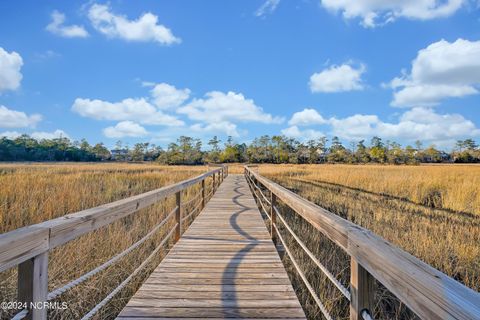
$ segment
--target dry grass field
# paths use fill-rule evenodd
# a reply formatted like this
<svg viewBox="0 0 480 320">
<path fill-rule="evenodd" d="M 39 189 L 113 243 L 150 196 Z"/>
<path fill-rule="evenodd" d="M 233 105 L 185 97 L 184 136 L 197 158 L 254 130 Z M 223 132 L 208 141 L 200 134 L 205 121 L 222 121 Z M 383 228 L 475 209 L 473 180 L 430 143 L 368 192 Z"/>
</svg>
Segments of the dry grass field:
<svg viewBox="0 0 480 320">
<path fill-rule="evenodd" d="M 370 230 L 475 290 L 480 291 L 480 166 L 456 165 L 416 166 L 338 165 L 260 165 L 259 172 L 313 202 Z M 0 233 L 141 193 L 186 179 L 206 171 L 208 167 L 164 166 L 149 164 L 1 164 L 0 169 Z M 173 198 L 142 210 L 137 213 L 51 251 L 49 269 L 50 291 L 97 267 L 141 238 L 167 215 L 175 206 Z M 158 234 L 122 259 L 116 264 L 60 297 L 58 301 L 69 301 L 68 311 L 50 312 L 51 319 L 78 319 L 99 302 L 145 259 L 168 231 L 172 225 L 165 225 Z M 287 208 L 281 207 L 282 211 L 294 230 L 325 265 L 347 286 L 349 281 L 349 260 L 347 255 Z M 285 233 L 287 239 L 319 295 L 336 319 L 348 319 L 348 302 Z M 416 319 L 413 315 L 388 292 L 379 285 L 376 296 L 375 315 L 377 319 Z M 98 314 L 97 319 L 108 319 L 116 315 L 152 268 L 159 262 L 166 252 L 162 250 L 151 265 Z M 16 295 L 16 269 L 0 273 L 0 301 L 13 301 Z M 320 319 L 318 310 L 294 272 L 289 272 L 299 292 L 301 301 L 311 319 Z M 236 164 L 229 167 L 229 173 L 243 173 L 243 165 Z M 185 193 L 186 201 L 193 196 L 195 189 Z M 284 259 L 288 270 L 293 271 L 288 259 Z M 8 314 L 1 314 L 0 318 L 7 318 Z"/>
<path fill-rule="evenodd" d="M 0 169 L 0 234 L 20 227 L 44 221 L 77 211 L 138 194 L 195 176 L 206 171 L 208 167 L 173 167 L 154 165 L 132 164 L 1 164 Z M 135 214 L 77 239 L 52 251 L 49 257 L 49 291 L 55 289 L 97 267 L 141 238 L 165 217 L 175 206 L 173 198 L 141 210 Z M 165 226 L 154 236 L 114 265 L 77 287 L 61 296 L 58 301 L 68 301 L 69 310 L 49 313 L 49 319 L 78 319 L 99 302 L 137 267 L 151 252 L 170 229 L 171 224 Z M 109 305 L 101 310 L 97 319 L 109 319 L 119 312 L 128 299 L 135 291 L 140 282 L 162 257 L 166 253 L 161 250 L 155 261 L 125 289 L 121 291 Z M 14 301 L 16 296 L 16 267 L 0 274 L 0 301 Z M 186 200 L 193 196 L 193 189 L 184 194 Z M 0 318 L 8 318 L 8 314 L 3 313 Z"/>
<path fill-rule="evenodd" d="M 313 202 L 347 219 L 368 229 L 475 290 L 480 291 L 480 166 L 456 166 L 451 165 L 429 166 L 319 165 L 264 165 L 259 168 L 260 174 L 264 175 Z M 349 278 L 349 259 L 341 250 L 288 209 L 282 208 L 296 231 L 325 265 L 348 287 Z M 297 247 L 296 255 L 303 263 L 303 267 L 307 272 L 319 295 L 337 319 L 348 319 L 348 303 L 319 270 Z M 384 289 L 379 286 L 376 298 L 376 319 L 411 319 L 415 318 Z M 310 300 L 309 295 L 302 287 L 301 281 L 297 278 L 294 282 L 303 294 L 301 300 L 307 301 L 309 315 L 313 318 L 318 317 L 319 311 Z M 296 245 L 292 239 L 291 246 Z"/>
</svg>

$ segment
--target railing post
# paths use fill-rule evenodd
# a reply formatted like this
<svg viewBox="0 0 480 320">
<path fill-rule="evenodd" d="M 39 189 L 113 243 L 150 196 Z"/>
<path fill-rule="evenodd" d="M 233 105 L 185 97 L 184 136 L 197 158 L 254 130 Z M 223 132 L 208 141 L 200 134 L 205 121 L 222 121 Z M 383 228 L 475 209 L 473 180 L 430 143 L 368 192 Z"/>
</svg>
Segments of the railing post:
<svg viewBox="0 0 480 320">
<path fill-rule="evenodd" d="M 205 195 L 205 180 L 204 178 L 201 182 L 202 194 L 202 209 L 206 208 L 205 207 L 206 202 Z"/>
<path fill-rule="evenodd" d="M 214 172 L 213 176 L 212 187 L 212 196 L 215 192 L 216 184 L 216 176 Z"/>
<path fill-rule="evenodd" d="M 48 252 L 44 252 L 22 263 L 18 267 L 18 301 L 21 302 L 27 303 L 29 311 L 28 318 L 34 320 L 47 320 L 47 308 L 43 306 L 43 303 L 47 301 L 48 289 Z M 29 304 L 34 304 L 38 307 L 34 308 Z"/>
<path fill-rule="evenodd" d="M 371 314 L 373 311 L 373 301 L 375 289 L 374 286 L 375 285 L 373 276 L 358 263 L 355 258 L 351 257 L 351 266 L 350 289 L 351 296 L 350 307 L 350 320 L 363 320 L 362 311 L 367 310 Z"/>
<path fill-rule="evenodd" d="M 175 237 L 175 243 L 180 239 L 181 235 L 182 217 L 181 196 L 181 191 L 178 191 L 176 194 L 176 204 L 177 208 L 176 213 L 176 219 L 175 219 L 177 224 L 176 228 Z"/>
<path fill-rule="evenodd" d="M 275 228 L 276 222 L 276 214 L 275 207 L 277 200 L 277 199 L 276 195 L 272 192 L 270 190 L 271 198 L 270 196 L 271 206 L 270 214 L 271 218 L 271 236 L 272 240 L 276 245 L 276 232 Z"/>
</svg>

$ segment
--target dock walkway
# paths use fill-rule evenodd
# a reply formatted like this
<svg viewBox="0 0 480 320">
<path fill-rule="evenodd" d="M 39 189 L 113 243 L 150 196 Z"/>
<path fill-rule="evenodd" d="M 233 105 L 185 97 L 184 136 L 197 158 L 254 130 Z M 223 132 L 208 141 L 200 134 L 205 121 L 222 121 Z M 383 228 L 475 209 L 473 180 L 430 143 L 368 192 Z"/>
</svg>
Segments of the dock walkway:
<svg viewBox="0 0 480 320">
<path fill-rule="evenodd" d="M 305 315 L 297 298 L 275 247 L 243 175 L 229 175 L 219 187 L 217 191 L 188 229 L 133 297 L 119 315 L 117 319 L 222 319 L 226 318 L 279 319 L 305 319 Z"/>
</svg>

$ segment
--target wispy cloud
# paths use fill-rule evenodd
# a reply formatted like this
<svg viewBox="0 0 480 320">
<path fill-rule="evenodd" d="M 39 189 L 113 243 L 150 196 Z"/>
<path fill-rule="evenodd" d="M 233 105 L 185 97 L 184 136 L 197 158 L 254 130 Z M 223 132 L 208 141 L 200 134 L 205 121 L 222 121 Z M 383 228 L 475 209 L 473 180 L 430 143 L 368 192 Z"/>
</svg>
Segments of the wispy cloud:
<svg viewBox="0 0 480 320">
<path fill-rule="evenodd" d="M 254 12 L 255 16 L 260 17 L 261 17 L 267 14 L 272 14 L 277 8 L 280 2 L 280 0 L 267 0 Z"/>
<path fill-rule="evenodd" d="M 52 22 L 46 26 L 46 30 L 54 34 L 64 37 L 68 38 L 72 38 L 76 37 L 83 38 L 90 36 L 83 26 L 75 25 L 64 25 L 66 18 L 64 14 L 56 10 L 51 13 Z"/>
</svg>

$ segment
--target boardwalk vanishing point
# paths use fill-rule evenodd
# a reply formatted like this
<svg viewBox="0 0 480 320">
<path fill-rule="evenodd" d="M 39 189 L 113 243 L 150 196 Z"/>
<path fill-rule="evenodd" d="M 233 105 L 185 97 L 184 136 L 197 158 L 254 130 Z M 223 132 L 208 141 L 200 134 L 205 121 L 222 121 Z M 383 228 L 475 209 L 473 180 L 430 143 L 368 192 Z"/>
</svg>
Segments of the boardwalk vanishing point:
<svg viewBox="0 0 480 320">
<path fill-rule="evenodd" d="M 244 175 L 229 175 L 223 182 L 207 205 L 129 302 L 119 315 L 118 319 L 162 318 L 199 319 L 210 318 L 305 319 L 304 313 L 294 291 L 247 183 Z"/>
</svg>

